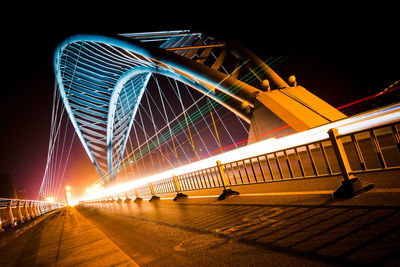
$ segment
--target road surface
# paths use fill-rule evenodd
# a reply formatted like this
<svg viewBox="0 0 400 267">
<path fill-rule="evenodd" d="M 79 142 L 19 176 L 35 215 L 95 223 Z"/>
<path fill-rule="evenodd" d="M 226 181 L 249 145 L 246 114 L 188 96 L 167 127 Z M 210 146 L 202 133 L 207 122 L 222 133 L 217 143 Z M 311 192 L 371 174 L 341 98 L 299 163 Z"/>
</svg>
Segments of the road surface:
<svg viewBox="0 0 400 267">
<path fill-rule="evenodd" d="M 0 233 L 0 266 L 200 266 L 352 266 L 362 264 L 386 266 L 399 266 L 400 259 L 400 170 L 370 172 L 359 179 L 375 183 L 374 189 L 346 200 L 333 200 L 331 194 L 341 178 L 335 177 L 245 186 L 236 188 L 241 194 L 219 202 L 215 195 L 209 194 L 205 197 L 198 197 L 201 191 L 189 192 L 189 198 L 180 200 L 164 199 L 150 202 L 146 200 L 136 203 L 110 204 L 61 209 L 36 218 L 13 229 Z"/>
</svg>

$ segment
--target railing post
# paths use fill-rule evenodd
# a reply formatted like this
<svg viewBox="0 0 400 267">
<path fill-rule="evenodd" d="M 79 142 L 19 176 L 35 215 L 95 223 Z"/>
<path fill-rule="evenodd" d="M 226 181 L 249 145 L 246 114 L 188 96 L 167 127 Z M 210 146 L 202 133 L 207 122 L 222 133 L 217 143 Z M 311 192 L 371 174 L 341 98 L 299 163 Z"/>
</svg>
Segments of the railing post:
<svg viewBox="0 0 400 267">
<path fill-rule="evenodd" d="M 17 211 L 18 219 L 19 223 L 22 223 L 24 221 L 23 218 L 23 217 L 20 205 L 21 203 L 21 201 L 18 201 L 17 204 Z"/>
<path fill-rule="evenodd" d="M 33 202 L 31 201 L 29 201 L 28 212 L 29 210 L 30 217 L 31 219 L 35 217 L 35 216 L 32 205 Z"/>
<path fill-rule="evenodd" d="M 33 201 L 30 201 L 29 206 L 30 213 L 31 217 L 32 218 L 36 217 L 36 215 L 34 211 L 34 205 Z"/>
<path fill-rule="evenodd" d="M 338 135 L 338 130 L 335 128 L 333 128 L 327 131 L 330 138 L 335 155 L 344 180 L 349 180 L 354 178 L 356 177 L 349 172 L 351 172 L 351 168 L 346 154 L 344 148 L 343 144 L 341 140 Z"/>
<path fill-rule="evenodd" d="M 338 134 L 338 130 L 335 127 L 327 131 L 330 138 L 331 143 L 336 156 L 337 161 L 343 177 L 342 184 L 333 193 L 333 198 L 340 198 L 351 197 L 364 191 L 369 190 L 373 188 L 373 184 L 369 183 L 363 183 L 355 176 L 350 172 L 352 171 L 346 154 L 344 148 L 343 144 Z"/>
<path fill-rule="evenodd" d="M 38 202 L 34 202 L 34 204 L 33 209 L 36 217 L 42 215 L 39 213 Z"/>
<path fill-rule="evenodd" d="M 173 200 L 176 201 L 179 199 L 183 198 L 187 198 L 187 195 L 182 193 L 181 190 L 178 179 L 176 175 L 173 175 L 173 178 L 172 178 L 174 182 L 176 193 L 177 191 L 177 195 L 176 195 Z"/>
<path fill-rule="evenodd" d="M 221 180 L 224 190 L 230 189 L 230 188 L 227 181 L 223 167 L 220 160 L 217 160 L 216 162 L 219 174 L 220 174 Z"/>
<path fill-rule="evenodd" d="M 40 216 L 42 213 L 41 214 L 40 203 L 38 202 L 35 203 L 35 208 L 37 216 Z"/>
<path fill-rule="evenodd" d="M 31 216 L 28 210 L 28 206 L 26 205 L 28 205 L 28 201 L 24 201 L 24 207 L 23 205 L 25 214 L 26 221 L 30 220 L 31 218 Z"/>
<path fill-rule="evenodd" d="M 38 206 L 39 208 L 40 215 L 43 215 L 45 213 L 44 209 L 44 205 L 41 201 L 41 204 L 40 202 Z"/>
<path fill-rule="evenodd" d="M 134 188 L 136 198 L 135 198 L 134 202 L 139 202 L 143 200 L 139 195 L 139 193 L 137 189 L 138 188 Z"/>
<path fill-rule="evenodd" d="M 239 195 L 239 192 L 235 191 L 232 190 L 229 185 L 226 177 L 225 172 L 220 160 L 217 160 L 216 162 L 218 171 L 220 175 L 223 186 L 223 188 L 224 188 L 222 193 L 218 198 L 218 200 L 223 200 L 232 195 Z"/>
<path fill-rule="evenodd" d="M 130 199 L 127 192 L 125 195 L 125 199 L 124 202 L 127 203 L 131 203 L 132 199 L 131 201 L 131 197 Z"/>
<path fill-rule="evenodd" d="M 11 227 L 14 226 L 14 216 L 12 210 L 12 200 L 10 200 L 7 205 L 8 213 L 11 225 Z"/>
<path fill-rule="evenodd" d="M 149 186 L 151 193 L 152 196 L 150 200 L 149 200 L 150 202 L 154 200 L 158 200 L 161 198 L 158 196 L 156 196 L 154 188 L 152 183 L 149 183 Z"/>
</svg>

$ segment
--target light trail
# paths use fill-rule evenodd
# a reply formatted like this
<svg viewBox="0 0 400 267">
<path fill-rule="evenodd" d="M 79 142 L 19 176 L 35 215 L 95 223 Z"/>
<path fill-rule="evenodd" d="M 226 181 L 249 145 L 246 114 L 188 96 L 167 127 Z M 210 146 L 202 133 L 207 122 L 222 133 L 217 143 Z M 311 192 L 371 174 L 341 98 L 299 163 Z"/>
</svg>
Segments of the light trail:
<svg viewBox="0 0 400 267">
<path fill-rule="evenodd" d="M 328 138 L 327 131 L 332 128 L 337 128 L 340 134 L 346 134 L 387 124 L 396 122 L 400 120 L 400 102 L 389 106 L 362 113 L 334 122 L 288 136 L 277 139 L 271 138 L 218 155 L 160 173 L 125 183 L 102 189 L 95 190 L 86 196 L 81 200 L 101 199 L 106 197 L 120 195 L 133 189 L 147 184 L 183 174 L 192 172 L 215 166 L 218 159 L 222 164 L 256 156 L 293 147 L 326 139 Z"/>
<path fill-rule="evenodd" d="M 338 107 L 336 109 L 340 110 L 349 107 L 366 101 L 377 97 L 390 92 L 400 89 L 400 86 L 392 87 L 399 82 L 400 82 L 400 80 L 399 80 L 387 88 L 380 92 L 361 99 L 354 101 Z M 271 130 L 251 138 L 245 139 L 227 146 L 222 148 L 222 150 L 225 150 L 237 145 L 247 142 L 247 141 L 255 139 L 284 129 L 290 127 L 290 125 L 284 125 L 284 126 Z M 198 157 L 200 158 L 216 153 L 220 151 L 220 149 L 215 150 L 209 153 L 201 155 Z M 191 158 L 188 162 L 194 161 L 195 159 L 196 158 Z"/>
<path fill-rule="evenodd" d="M 161 141 L 163 143 L 170 139 L 172 135 L 177 133 L 186 127 L 186 120 L 179 121 L 178 118 L 184 113 L 180 113 L 176 118 L 169 122 L 170 124 L 177 119 L 178 124 L 171 128 L 171 131 L 169 131 L 164 134 L 159 138 L 146 145 L 146 147 L 140 149 L 141 146 L 137 148 L 132 152 L 125 158 L 121 160 L 121 167 L 126 168 L 130 164 L 129 162 L 135 161 L 141 158 L 144 154 L 148 153 L 158 145 L 158 141 Z M 252 82 L 257 79 L 255 75 L 261 74 L 265 67 L 259 64 L 253 71 L 248 73 L 239 80 L 246 83 L 248 82 Z M 209 105 L 204 105 L 199 109 L 195 109 L 197 110 L 187 117 L 189 124 L 193 124 L 196 120 L 200 118 L 204 113 L 208 112 Z M 284 57 L 280 56 L 274 59 L 271 57 L 264 61 L 264 63 L 268 63 L 269 66 L 274 67 L 278 65 L 287 59 L 291 55 Z M 230 90 L 233 95 L 239 91 L 239 86 L 235 83 L 226 89 Z M 116 166 L 111 170 L 110 170 L 95 183 L 103 182 L 106 177 L 116 170 Z M 232 73 L 237 71 L 243 67 L 249 60 L 245 61 L 232 72 Z M 207 93 L 195 102 L 189 107 L 186 110 L 194 106 L 198 102 L 209 94 Z M 168 126 L 167 125 L 160 129 L 151 137 L 148 139 L 150 140 Z M 227 147 L 231 147 L 245 142 L 248 140 L 242 140 Z M 210 102 L 211 107 L 216 107 L 217 102 Z M 225 95 L 220 98 L 221 102 L 229 97 Z M 228 78 L 228 76 L 221 81 L 217 84 L 221 84 L 224 80 Z M 208 153 L 208 155 L 213 153 Z"/>
</svg>

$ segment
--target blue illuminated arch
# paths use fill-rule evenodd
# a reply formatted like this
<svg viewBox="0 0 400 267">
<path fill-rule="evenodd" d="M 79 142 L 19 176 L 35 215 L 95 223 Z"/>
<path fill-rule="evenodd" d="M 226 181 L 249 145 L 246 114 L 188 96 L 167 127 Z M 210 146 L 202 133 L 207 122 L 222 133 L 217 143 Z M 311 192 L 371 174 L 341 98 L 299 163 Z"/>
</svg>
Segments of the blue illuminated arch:
<svg viewBox="0 0 400 267">
<path fill-rule="evenodd" d="M 78 136 L 97 171 L 102 177 L 108 172 L 119 166 L 123 154 L 138 105 L 152 73 L 160 74 L 173 78 L 186 84 L 217 101 L 246 120 L 248 118 L 221 99 L 221 92 L 240 102 L 247 101 L 256 90 L 225 74 L 164 49 L 172 46 L 176 47 L 178 43 L 182 47 L 193 45 L 202 35 L 185 31 L 161 34 L 157 33 L 157 37 L 163 42 L 159 48 L 134 40 L 95 35 L 75 35 L 63 41 L 57 48 L 54 55 L 54 67 L 56 80 L 64 105 Z M 232 85 L 243 87 L 241 93 L 233 94 L 229 89 Z M 142 41 L 147 41 L 146 37 L 140 36 Z"/>
</svg>

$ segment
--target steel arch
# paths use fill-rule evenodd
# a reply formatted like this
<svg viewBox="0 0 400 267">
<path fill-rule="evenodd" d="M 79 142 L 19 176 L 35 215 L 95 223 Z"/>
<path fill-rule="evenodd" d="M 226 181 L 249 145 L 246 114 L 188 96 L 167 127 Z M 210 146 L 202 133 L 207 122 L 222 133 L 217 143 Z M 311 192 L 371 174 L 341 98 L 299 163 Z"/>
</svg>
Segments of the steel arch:
<svg viewBox="0 0 400 267">
<path fill-rule="evenodd" d="M 251 102 L 252 97 L 260 90 L 239 81 L 235 78 L 182 56 L 182 51 L 167 51 L 168 47 L 174 49 L 191 46 L 197 43 L 202 39 L 201 34 L 194 34 L 187 31 L 164 32 L 162 37 L 158 31 L 155 35 L 148 33 L 144 36 L 137 35 L 129 38 L 139 37 L 140 41 L 121 38 L 95 35 L 75 35 L 63 41 L 57 48 L 54 55 L 54 70 L 59 91 L 67 112 L 78 136 L 97 171 L 102 176 L 119 166 L 138 105 L 145 89 L 151 73 L 155 73 L 165 75 L 189 85 L 193 88 L 209 96 L 249 122 L 249 118 L 244 115 L 243 111 L 237 110 L 225 101 L 221 96 L 226 96 L 240 104 L 245 101 Z M 151 40 L 155 41 L 153 36 L 157 36 L 157 41 L 162 41 L 161 48 L 149 46 L 144 42 Z M 232 93 L 232 86 L 241 88 L 237 93 Z"/>
<path fill-rule="evenodd" d="M 57 48 L 54 55 L 54 69 L 58 88 L 68 114 L 79 138 L 91 160 L 101 177 L 119 166 L 138 105 L 148 82 L 151 73 L 157 73 L 171 77 L 184 83 L 213 99 L 230 110 L 250 124 L 249 137 L 255 140 L 264 133 L 285 125 L 291 125 L 282 134 L 286 135 L 297 131 L 301 131 L 346 117 L 346 116 L 298 84 L 293 76 L 289 85 L 264 62 L 246 48 L 234 41 L 222 42 L 201 33 L 186 31 L 174 31 L 121 34 L 117 37 L 93 35 L 76 35 L 66 39 Z M 245 66 L 260 83 L 255 87 L 237 79 L 239 66 Z M 236 59 L 235 67 L 225 73 L 219 70 L 228 57 Z M 213 49 L 220 49 L 217 57 L 212 53 Z M 158 46 L 147 44 L 154 41 Z M 270 80 L 274 88 L 268 84 Z"/>
</svg>

